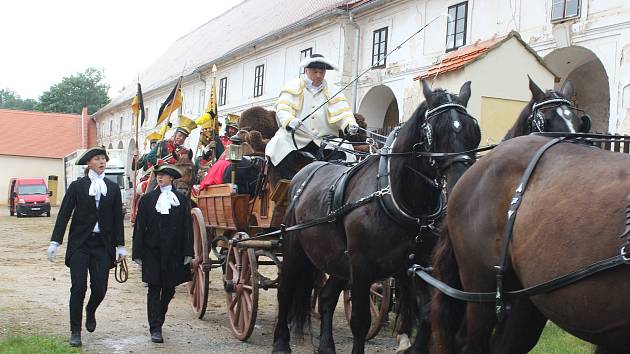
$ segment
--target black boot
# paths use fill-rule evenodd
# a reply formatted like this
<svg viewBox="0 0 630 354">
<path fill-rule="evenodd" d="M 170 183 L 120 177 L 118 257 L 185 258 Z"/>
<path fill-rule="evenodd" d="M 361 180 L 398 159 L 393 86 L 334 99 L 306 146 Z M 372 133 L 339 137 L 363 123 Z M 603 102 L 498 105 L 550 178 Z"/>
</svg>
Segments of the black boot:
<svg viewBox="0 0 630 354">
<path fill-rule="evenodd" d="M 71 335 L 69 341 L 69 345 L 73 347 L 79 347 L 82 345 L 81 338 L 81 332 L 71 332 Z"/>
<path fill-rule="evenodd" d="M 162 343 L 164 342 L 161 329 L 156 329 L 151 332 L 151 341 L 155 343 Z"/>
<path fill-rule="evenodd" d="M 85 326 L 88 332 L 94 332 L 96 327 L 96 325 L 95 312 L 89 311 L 91 310 L 86 309 L 86 319 Z"/>
</svg>

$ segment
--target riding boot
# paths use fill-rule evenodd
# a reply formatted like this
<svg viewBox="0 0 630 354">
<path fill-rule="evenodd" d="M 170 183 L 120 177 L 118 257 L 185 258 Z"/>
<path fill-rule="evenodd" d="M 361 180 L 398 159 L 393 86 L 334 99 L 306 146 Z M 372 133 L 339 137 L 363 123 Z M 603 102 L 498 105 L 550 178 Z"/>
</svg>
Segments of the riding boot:
<svg viewBox="0 0 630 354">
<path fill-rule="evenodd" d="M 96 327 L 95 311 L 91 311 L 90 309 L 86 308 L 86 319 L 85 326 L 87 331 L 90 332 L 94 332 Z"/>
<path fill-rule="evenodd" d="M 151 332 L 151 341 L 155 343 L 163 343 L 164 341 L 162 336 L 162 332 L 161 328 L 156 328 L 158 329 L 153 329 Z"/>
</svg>

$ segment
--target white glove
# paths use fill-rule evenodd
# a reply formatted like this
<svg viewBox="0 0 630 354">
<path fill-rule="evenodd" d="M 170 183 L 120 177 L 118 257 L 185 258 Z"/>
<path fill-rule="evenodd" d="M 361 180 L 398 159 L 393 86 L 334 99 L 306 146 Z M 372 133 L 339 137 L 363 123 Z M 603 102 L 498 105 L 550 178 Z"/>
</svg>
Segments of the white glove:
<svg viewBox="0 0 630 354">
<path fill-rule="evenodd" d="M 192 257 L 188 256 L 185 256 L 184 259 L 184 265 L 185 265 L 189 264 L 192 260 Z"/>
<path fill-rule="evenodd" d="M 55 261 L 54 260 L 54 258 L 58 250 L 58 248 L 60 244 L 59 243 L 55 241 L 51 241 L 47 251 L 48 259 L 51 262 Z"/>
<path fill-rule="evenodd" d="M 139 258 L 137 258 L 133 260 L 134 262 L 140 266 L 142 266 L 142 260 Z"/>
<path fill-rule="evenodd" d="M 358 124 L 354 123 L 350 123 L 348 126 L 348 133 L 351 135 L 356 135 L 358 132 L 359 128 Z"/>
<path fill-rule="evenodd" d="M 288 125 L 289 130 L 295 130 L 299 128 L 299 126 L 303 124 L 303 123 L 299 118 L 295 118 L 291 120 Z"/>
<path fill-rule="evenodd" d="M 127 256 L 127 251 L 125 247 L 123 246 L 117 246 L 116 249 L 116 258 L 117 260 L 123 258 Z"/>
</svg>

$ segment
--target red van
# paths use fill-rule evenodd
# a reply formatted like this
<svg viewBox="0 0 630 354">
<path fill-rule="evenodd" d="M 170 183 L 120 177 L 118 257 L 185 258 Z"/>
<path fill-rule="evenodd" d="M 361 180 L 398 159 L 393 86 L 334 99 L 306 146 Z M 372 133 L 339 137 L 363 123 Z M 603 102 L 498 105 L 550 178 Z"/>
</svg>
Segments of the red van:
<svg viewBox="0 0 630 354">
<path fill-rule="evenodd" d="M 24 215 L 37 215 L 46 214 L 49 218 L 51 209 L 49 196 L 52 194 L 48 191 L 44 178 L 11 178 L 9 183 L 8 204 L 11 217 L 16 214 L 18 218 Z"/>
</svg>

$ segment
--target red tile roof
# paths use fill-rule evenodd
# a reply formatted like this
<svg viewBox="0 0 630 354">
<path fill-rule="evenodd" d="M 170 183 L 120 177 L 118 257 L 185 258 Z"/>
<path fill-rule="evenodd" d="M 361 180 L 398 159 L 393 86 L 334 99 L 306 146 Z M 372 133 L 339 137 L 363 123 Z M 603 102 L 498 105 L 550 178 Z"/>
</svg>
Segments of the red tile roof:
<svg viewBox="0 0 630 354">
<path fill-rule="evenodd" d="M 27 111 L 0 109 L 0 155 L 7 155 L 52 158 L 61 158 L 82 147 L 82 133 L 81 115 Z M 95 124 L 90 118 L 86 117 L 87 128 L 86 146 L 91 146 L 96 142 L 95 129 Z"/>
<path fill-rule="evenodd" d="M 439 63 L 431 67 L 426 71 L 413 79 L 418 80 L 432 77 L 433 76 L 460 69 L 479 58 L 481 56 L 502 43 L 507 39 L 513 35 L 511 33 L 506 36 L 496 37 L 467 46 L 460 48 L 445 55 L 441 63 Z"/>
</svg>

